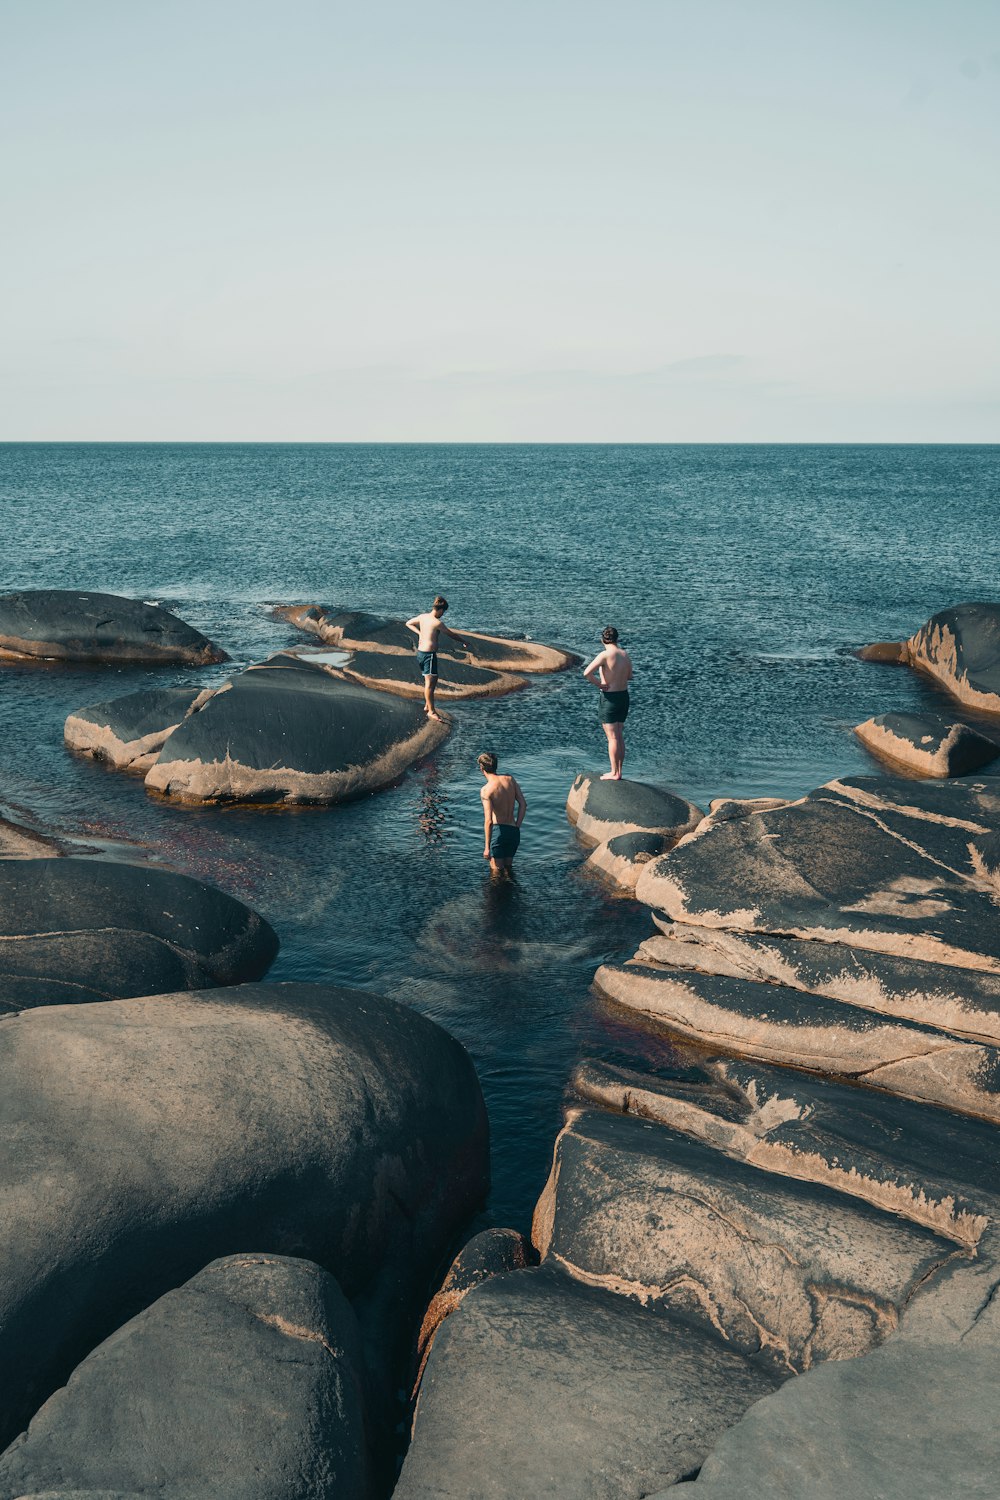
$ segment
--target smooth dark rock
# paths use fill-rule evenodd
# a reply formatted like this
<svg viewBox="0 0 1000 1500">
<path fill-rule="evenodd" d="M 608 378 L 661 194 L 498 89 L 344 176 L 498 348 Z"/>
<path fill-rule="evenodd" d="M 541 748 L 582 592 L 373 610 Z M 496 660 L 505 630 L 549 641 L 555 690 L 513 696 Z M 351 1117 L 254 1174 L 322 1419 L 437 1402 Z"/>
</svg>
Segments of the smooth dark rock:
<svg viewBox="0 0 1000 1500">
<path fill-rule="evenodd" d="M 990 713 L 1000 713 L 1000 603 L 968 603 L 948 608 L 932 616 L 906 643 L 906 659 L 910 665 L 931 677 L 961 702 Z"/>
<path fill-rule="evenodd" d="M 0 1012 L 44 1005 L 76 1003 L 240 983 L 262 977 L 278 952 L 278 938 L 264 919 L 237 900 L 193 878 L 154 867 L 69 857 L 0 863 Z"/>
<path fill-rule="evenodd" d="M 177 663 L 201 665 L 227 660 L 225 653 L 203 635 L 161 607 L 109 594 L 54 590 L 30 590 L 0 596 L 0 656 L 117 663 Z"/>
<path fill-rule="evenodd" d="M 359 611 L 340 611 L 325 605 L 278 606 L 274 611 L 275 616 L 317 636 L 327 644 L 362 652 L 366 650 L 413 653 L 416 636 L 406 628 L 404 621 Z M 441 655 L 452 661 L 458 652 L 471 665 L 504 673 L 543 673 L 561 670 L 579 663 L 581 658 L 572 653 L 525 639 L 490 636 L 468 629 L 456 622 L 453 627 L 469 647 L 467 651 L 444 634 L 441 640 Z"/>
<path fill-rule="evenodd" d="M 0 1245 L 0 1438 L 8 1442 L 88 1352 L 126 1320 L 219 1256 L 247 1250 L 309 1258 L 335 1275 L 359 1317 L 373 1379 L 400 1383 L 430 1278 L 456 1232 L 481 1203 L 488 1183 L 488 1128 L 480 1089 L 470 1058 L 446 1033 L 414 1011 L 379 997 L 320 985 L 247 985 L 236 989 L 30 1010 L 0 1023 L 0 1136 L 11 1148 L 0 1161 L 5 1230 Z"/>
<path fill-rule="evenodd" d="M 148 789 L 188 802 L 243 801 L 263 803 L 331 803 L 391 784 L 447 736 L 449 724 L 428 720 L 418 702 L 350 683 L 304 658 L 282 654 L 235 677 L 171 735 L 145 780 Z"/>
<path fill-rule="evenodd" d="M 611 881 L 621 891 L 628 894 L 633 893 L 642 867 L 651 860 L 668 852 L 675 842 L 672 836 L 645 832 L 635 832 L 618 835 L 598 845 L 587 858 L 586 867 L 589 872 L 597 872 Z"/>
<path fill-rule="evenodd" d="M 853 1358 L 893 1333 L 908 1302 L 931 1278 L 942 1276 L 967 1253 L 952 1240 L 820 1184 L 763 1174 L 757 1167 L 658 1122 L 587 1110 L 570 1120 L 557 1141 L 551 1176 L 536 1210 L 534 1238 L 546 1264 L 553 1262 L 579 1279 L 634 1298 L 648 1310 L 659 1306 L 724 1337 L 730 1347 L 786 1376 L 827 1358 Z"/>
<path fill-rule="evenodd" d="M 414 698 L 423 698 L 423 679 L 419 671 L 416 655 L 412 650 L 406 655 L 384 651 L 352 650 L 350 660 L 344 665 L 333 669 L 337 675 L 364 685 Z M 443 700 L 502 695 L 526 686 L 524 678 L 479 667 L 442 653 L 440 659 L 440 673 L 437 685 L 437 696 Z"/>
<path fill-rule="evenodd" d="M 980 769 L 1000 757 L 1000 746 L 968 725 L 956 721 L 948 715 L 925 712 L 921 713 L 887 713 L 868 720 L 856 727 L 855 732 L 869 751 L 885 761 L 905 767 L 911 774 L 933 777 L 963 776 Z"/>
<path fill-rule="evenodd" d="M 43 1406 L 27 1430 L 0 1458 L 0 1500 L 63 1488 L 176 1496 L 220 1496 L 237 1500 L 364 1499 L 369 1494 L 364 1363 L 356 1317 L 332 1276 L 305 1260 L 245 1254 L 215 1261 L 179 1289 L 167 1293 L 101 1344 Z"/>
<path fill-rule="evenodd" d="M 885 664 L 901 665 L 906 663 L 907 659 L 906 642 L 875 642 L 859 648 L 853 653 L 862 660 Z"/>
<path fill-rule="evenodd" d="M 1000 974 L 1000 931 L 993 894 L 976 863 L 977 842 L 1000 829 L 1000 782 L 987 777 L 934 782 L 875 777 L 854 777 L 832 782 L 787 807 L 703 827 L 697 835 L 643 869 L 636 888 L 639 899 L 687 925 L 781 934 L 894 953 L 907 957 Z"/>
<path fill-rule="evenodd" d="M 895 1341 L 859 1360 L 830 1364 L 788 1384 L 753 1407 L 719 1442 L 694 1482 L 674 1485 L 650 1500 L 745 1500 L 748 1495 L 766 1494 L 769 1500 L 949 1500 L 995 1500 L 1000 1462 L 1000 1356 L 994 1347 L 968 1349 Z"/>
<path fill-rule="evenodd" d="M 458 1306 L 469 1291 L 491 1277 L 527 1267 L 537 1263 L 537 1255 L 529 1241 L 514 1229 L 493 1227 L 481 1232 L 468 1241 L 453 1261 L 441 1286 L 431 1301 L 425 1314 L 418 1339 L 419 1381 L 434 1338 L 441 1324 Z"/>
<path fill-rule="evenodd" d="M 580 774 L 574 782 L 566 803 L 567 816 L 584 842 L 595 845 L 624 834 L 655 833 L 675 843 L 699 824 L 704 814 L 697 807 L 664 788 L 630 780 L 608 781 Z"/>
<path fill-rule="evenodd" d="M 713 1339 L 600 1288 L 587 1287 L 549 1266 L 492 1278 L 472 1290 L 440 1329 L 428 1361 L 414 1419 L 413 1437 L 393 1500 L 438 1500 L 458 1496 L 489 1500 L 516 1500 L 542 1495 L 558 1500 L 616 1500 L 643 1495 L 696 1469 L 717 1439 L 757 1398 L 774 1388 L 771 1377 Z"/>
<path fill-rule="evenodd" d="M 115 699 L 77 710 L 67 718 L 64 730 L 65 742 L 71 750 L 106 763 L 117 769 L 146 774 L 169 736 L 187 716 L 208 700 L 212 692 L 193 688 L 146 689 Z"/>
</svg>

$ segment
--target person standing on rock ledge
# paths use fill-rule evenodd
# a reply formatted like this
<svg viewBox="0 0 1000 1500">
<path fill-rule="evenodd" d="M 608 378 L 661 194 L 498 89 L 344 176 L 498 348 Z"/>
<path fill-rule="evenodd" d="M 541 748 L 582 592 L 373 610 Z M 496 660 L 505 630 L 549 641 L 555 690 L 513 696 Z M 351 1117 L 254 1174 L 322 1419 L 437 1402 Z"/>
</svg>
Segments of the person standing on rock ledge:
<svg viewBox="0 0 1000 1500">
<path fill-rule="evenodd" d="M 449 607 L 446 599 L 438 595 L 434 600 L 430 611 L 405 621 L 406 628 L 418 636 L 418 662 L 424 683 L 425 712 L 430 720 L 440 721 L 441 716 L 436 712 L 434 699 L 438 676 L 438 644 L 441 631 L 458 641 L 465 649 L 469 649 L 467 642 L 443 624 L 442 617 Z"/>
<path fill-rule="evenodd" d="M 480 794 L 484 810 L 484 858 L 489 859 L 493 875 L 510 874 L 513 858 L 520 844 L 520 827 L 526 812 L 527 804 L 518 782 L 512 775 L 497 773 L 498 759 L 495 753 L 485 752 L 479 755 L 477 762 L 486 782 Z"/>
<path fill-rule="evenodd" d="M 600 778 L 621 780 L 625 751 L 623 725 L 628 715 L 630 704 L 628 685 L 633 677 L 633 668 L 629 654 L 618 646 L 618 630 L 608 625 L 602 632 L 603 649 L 583 671 L 583 676 L 601 690 L 600 716 L 607 739 L 611 769 Z"/>
</svg>

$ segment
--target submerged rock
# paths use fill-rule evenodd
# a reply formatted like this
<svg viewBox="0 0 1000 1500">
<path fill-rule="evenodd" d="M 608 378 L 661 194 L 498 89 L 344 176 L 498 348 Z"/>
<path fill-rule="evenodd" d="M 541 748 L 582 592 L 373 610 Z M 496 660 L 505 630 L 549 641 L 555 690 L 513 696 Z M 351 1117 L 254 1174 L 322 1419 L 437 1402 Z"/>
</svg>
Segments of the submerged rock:
<svg viewBox="0 0 1000 1500">
<path fill-rule="evenodd" d="M 22 863 L 0 862 L 0 1013 L 40 1006 L 94 1001 L 240 983 L 262 977 L 278 951 L 278 938 L 265 920 L 236 899 L 191 877 L 157 868 L 74 857 L 48 858 Z"/>
<path fill-rule="evenodd" d="M 115 663 L 177 663 L 203 665 L 227 660 L 226 654 L 206 637 L 161 607 L 109 594 L 54 590 L 30 590 L 0 596 L 0 655 L 22 659 L 43 658 L 64 661 L 93 661 Z"/>
<path fill-rule="evenodd" d="M 340 611 L 325 605 L 276 606 L 274 615 L 319 638 L 325 643 L 358 652 L 373 651 L 413 654 L 416 638 L 402 620 L 358 611 Z M 463 659 L 474 666 L 502 673 L 545 673 L 558 671 L 579 663 L 581 659 L 572 653 L 529 640 L 490 636 L 463 628 L 460 633 L 470 646 Z M 448 671 L 461 648 L 443 637 L 441 656 L 449 661 Z"/>
<path fill-rule="evenodd" d="M 869 751 L 882 759 L 902 766 L 914 774 L 931 777 L 956 777 L 974 772 L 1000 757 L 1000 746 L 971 727 L 942 714 L 928 713 L 888 713 L 868 720 L 856 727 L 855 732 Z"/>
<path fill-rule="evenodd" d="M 282 654 L 233 678 L 172 733 L 146 777 L 146 788 L 180 800 L 193 802 L 244 801 L 263 803 L 330 803 L 386 786 L 438 745 L 449 734 L 448 722 L 428 720 L 418 703 L 346 681 L 307 659 Z"/>
<path fill-rule="evenodd" d="M 704 816 L 700 809 L 665 788 L 631 780 L 610 781 L 580 774 L 575 780 L 567 798 L 566 815 L 584 842 L 595 845 L 624 834 L 651 833 L 660 835 L 674 844 L 698 825 Z"/>
<path fill-rule="evenodd" d="M 182 721 L 202 707 L 212 695 L 213 689 L 204 690 L 195 688 L 146 689 L 79 710 L 67 717 L 63 734 L 68 748 L 118 769 L 145 775 L 156 759 L 165 742 Z"/>
<path fill-rule="evenodd" d="M 264 1500 L 351 1496 L 363 1500 L 369 1493 L 364 1362 L 356 1317 L 332 1276 L 305 1260 L 246 1254 L 214 1261 L 184 1285 L 165 1294 L 95 1349 L 38 1412 L 27 1431 L 0 1457 L 0 1500 L 66 1489 L 187 1497 L 193 1494 Z"/>
<path fill-rule="evenodd" d="M 774 1389 L 773 1378 L 696 1329 L 647 1312 L 635 1302 L 545 1266 L 491 1278 L 470 1291 L 438 1332 L 427 1364 L 415 1415 L 412 1440 L 394 1496 L 396 1500 L 437 1500 L 446 1495 L 475 1495 L 480 1500 L 523 1500 L 524 1496 L 544 1495 L 566 1500 L 607 1500 L 621 1496 L 641 1496 L 696 1469 L 719 1436 L 761 1396 Z"/>
<path fill-rule="evenodd" d="M 381 1387 L 398 1385 L 427 1283 L 453 1236 L 485 1196 L 488 1179 L 488 1126 L 474 1067 L 459 1044 L 412 1010 L 379 997 L 320 985 L 247 985 L 236 989 L 31 1010 L 0 1025 L 0 1134 L 18 1145 L 0 1163 L 6 1207 L 0 1261 L 0 1438 L 7 1443 L 89 1352 L 124 1322 L 217 1257 L 253 1250 L 312 1259 L 335 1276 L 359 1317 L 371 1377 Z"/>
</svg>

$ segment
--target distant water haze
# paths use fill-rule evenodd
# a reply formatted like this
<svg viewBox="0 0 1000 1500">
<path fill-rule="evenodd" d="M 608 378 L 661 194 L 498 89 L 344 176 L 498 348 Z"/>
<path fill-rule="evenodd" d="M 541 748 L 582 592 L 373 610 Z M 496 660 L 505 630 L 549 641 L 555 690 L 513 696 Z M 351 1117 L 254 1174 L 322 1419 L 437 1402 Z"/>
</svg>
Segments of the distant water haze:
<svg viewBox="0 0 1000 1500">
<path fill-rule="evenodd" d="M 5 543 L 4 587 L 95 588 L 163 602 L 231 652 L 234 662 L 205 671 L 0 668 L 0 797 L 72 833 L 137 843 L 137 851 L 215 883 L 259 908 L 283 939 L 273 979 L 338 982 L 398 997 L 445 1024 L 472 1051 L 484 1085 L 493 1127 L 495 1215 L 524 1229 L 546 1175 L 566 1082 L 579 1055 L 598 1055 L 669 1070 L 673 1055 L 663 1041 L 618 1026 L 588 992 L 597 964 L 629 955 L 652 927 L 647 911 L 611 897 L 580 874 L 583 855 L 564 815 L 565 798 L 576 773 L 607 768 L 595 692 L 576 671 L 536 678 L 512 696 L 449 706 L 455 730 L 442 749 L 394 788 L 337 809 L 290 812 L 180 808 L 151 801 L 140 783 L 68 755 L 61 737 L 68 712 L 150 684 L 221 681 L 234 669 L 308 638 L 270 617 L 273 602 L 321 602 L 409 616 L 443 590 L 453 627 L 518 632 L 592 656 L 604 624 L 615 624 L 636 665 L 625 774 L 664 783 L 704 808 L 713 796 L 799 795 L 833 776 L 876 769 L 850 730 L 873 714 L 946 702 L 908 670 L 861 663 L 849 649 L 865 641 L 903 638 L 944 604 L 1000 596 L 1000 447 L 0 445 L 0 527 Z M 513 890 L 491 888 L 483 858 L 478 752 L 490 748 L 519 779 L 530 802 Z"/>
<path fill-rule="evenodd" d="M 587 441 L 993 441 L 1000 438 L 996 248 L 1000 240 L 1000 29 L 988 0 L 822 0 L 805 6 L 784 0 L 572 0 L 491 8 L 449 0 L 360 6 L 304 0 L 135 5 L 126 0 L 6 5 L 0 65 L 4 298 L 0 344 L 0 436 L 15 439 L 226 439 Z"/>
</svg>

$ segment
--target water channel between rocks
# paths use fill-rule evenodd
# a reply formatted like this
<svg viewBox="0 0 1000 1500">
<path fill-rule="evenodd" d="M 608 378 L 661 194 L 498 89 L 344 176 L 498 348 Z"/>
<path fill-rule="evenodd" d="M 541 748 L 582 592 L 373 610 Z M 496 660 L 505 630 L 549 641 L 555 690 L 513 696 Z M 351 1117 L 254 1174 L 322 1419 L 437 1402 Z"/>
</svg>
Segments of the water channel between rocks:
<svg viewBox="0 0 1000 1500">
<path fill-rule="evenodd" d="M 91 587 L 161 601 L 227 648 L 234 662 L 199 673 L 5 667 L 0 674 L 0 798 L 49 826 L 124 846 L 215 883 L 263 911 L 283 940 L 271 979 L 329 981 L 390 994 L 441 1022 L 471 1050 L 486 1094 L 493 1134 L 493 1217 L 524 1229 L 547 1171 L 568 1076 L 581 1055 L 628 1062 L 645 1045 L 644 1065 L 669 1069 L 675 1058 L 666 1042 L 622 1028 L 589 992 L 597 964 L 630 953 L 650 928 L 648 913 L 581 876 L 582 852 L 564 816 L 565 795 L 577 771 L 604 769 L 593 694 L 575 671 L 531 679 L 524 692 L 455 706 L 451 739 L 393 789 L 331 810 L 265 811 L 175 808 L 149 799 L 140 783 L 67 755 L 61 738 L 69 711 L 151 683 L 211 682 L 304 638 L 269 616 L 272 602 L 312 601 L 410 614 L 443 589 L 456 627 L 519 632 L 590 655 L 602 624 L 617 623 L 638 671 L 627 774 L 663 782 L 704 807 L 712 796 L 798 795 L 832 776 L 873 768 L 850 728 L 872 714 L 942 701 L 910 672 L 860 663 L 849 648 L 865 640 L 902 638 L 945 603 L 997 596 L 1000 544 L 995 523 L 1000 461 L 998 448 L 696 447 L 449 447 L 0 445 L 0 516 L 8 546 L 2 587 Z M 492 886 L 482 856 L 477 752 L 493 748 L 522 782 L 530 804 L 514 886 Z"/>
</svg>

